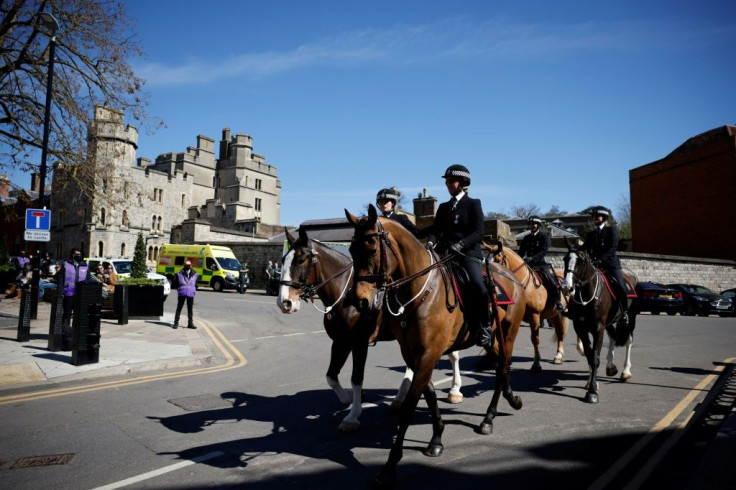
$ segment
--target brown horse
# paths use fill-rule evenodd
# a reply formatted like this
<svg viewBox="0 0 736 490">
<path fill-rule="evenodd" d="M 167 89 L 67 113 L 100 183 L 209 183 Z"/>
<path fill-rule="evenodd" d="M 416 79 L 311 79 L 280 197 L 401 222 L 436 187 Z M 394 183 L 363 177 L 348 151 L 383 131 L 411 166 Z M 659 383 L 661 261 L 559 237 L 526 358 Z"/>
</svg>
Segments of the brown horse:
<svg viewBox="0 0 736 490">
<path fill-rule="evenodd" d="M 620 380 L 625 381 L 631 378 L 630 367 L 630 355 L 636 321 L 636 312 L 630 307 L 632 300 L 628 302 L 629 324 L 625 327 L 617 326 L 616 322 L 620 316 L 619 309 L 614 307 L 615 299 L 607 286 L 603 273 L 595 266 L 587 253 L 568 243 L 568 251 L 564 258 L 565 266 L 563 288 L 569 292 L 568 314 L 572 319 L 579 343 L 582 343 L 584 354 L 588 362 L 589 374 L 584 401 L 591 403 L 599 403 L 597 373 L 600 362 L 600 354 L 606 331 L 611 341 L 608 357 L 607 375 L 612 376 L 618 371 L 613 362 L 613 344 L 626 347 L 626 358 L 624 370 Z M 632 291 L 637 281 L 634 275 L 623 275 L 631 283 Z"/>
<path fill-rule="evenodd" d="M 498 241 L 495 247 L 484 243 L 483 245 L 491 254 L 494 261 L 511 270 L 520 282 L 525 291 L 526 303 L 526 312 L 523 320 L 528 322 L 530 327 L 531 340 L 534 350 L 534 359 L 531 369 L 533 371 L 541 371 L 539 347 L 540 341 L 540 327 L 542 320 L 547 319 L 553 327 L 555 331 L 554 339 L 557 344 L 557 352 L 553 360 L 553 364 L 562 364 L 564 357 L 564 340 L 568 327 L 568 321 L 555 306 L 554 300 L 550 301 L 549 294 L 537 272 L 528 265 L 516 252 L 509 248 L 504 248 L 502 243 Z M 567 297 L 562 298 L 563 306 L 567 301 Z"/>
<path fill-rule="evenodd" d="M 308 237 L 307 233 L 300 228 L 297 240 L 287 230 L 286 235 L 291 250 L 282 258 L 283 270 L 277 303 L 283 313 L 290 314 L 299 311 L 302 298 L 312 301 L 315 308 L 324 313 L 323 322 L 325 330 L 332 341 L 330 360 L 326 377 L 328 383 L 342 403 L 352 404 L 349 414 L 342 420 L 339 429 L 343 431 L 357 431 L 360 426 L 359 418 L 362 411 L 362 391 L 368 347 L 378 337 L 381 312 L 371 312 L 362 315 L 345 299 L 353 274 L 352 260 L 342 253 Z M 459 357 L 456 353 L 448 353 L 453 369 L 453 385 L 448 396 L 449 403 L 462 403 Z M 339 381 L 339 374 L 351 352 L 353 364 L 351 379 L 352 391 L 344 389 Z M 401 406 L 414 373 L 407 368 L 404 379 L 392 404 L 395 409 Z M 315 295 L 325 307 L 321 310 L 314 302 Z"/>
<path fill-rule="evenodd" d="M 378 217 L 374 206 L 370 204 L 368 216 L 359 219 L 345 209 L 346 216 L 356 229 L 350 251 L 354 261 L 355 275 L 354 296 L 360 311 L 379 311 L 386 305 L 397 315 L 390 318 L 391 327 L 400 345 L 403 358 L 415 374 L 405 401 L 401 407 L 399 429 L 387 462 L 376 477 L 374 482 L 380 485 L 393 485 L 396 477 L 396 467 L 402 457 L 404 438 L 420 397 L 423 393 L 432 419 L 433 435 L 423 454 L 430 456 L 439 456 L 443 450 L 441 438 L 444 428 L 431 378 L 435 366 L 445 352 L 475 346 L 474 335 L 464 322 L 461 309 L 456 307 L 460 301 L 451 286 L 452 280 L 444 266 L 446 259 L 440 259 L 432 252 L 427 251 L 413 235 L 393 220 Z M 502 393 L 512 407 L 518 410 L 523 404 L 510 388 L 510 365 L 514 344 L 524 312 L 523 290 L 516 286 L 514 276 L 496 264 L 487 264 L 499 284 L 507 291 L 514 303 L 505 309 L 493 308 L 498 320 L 494 326 L 494 335 L 499 348 L 495 391 L 478 431 L 483 434 L 491 433 L 499 399 Z"/>
</svg>

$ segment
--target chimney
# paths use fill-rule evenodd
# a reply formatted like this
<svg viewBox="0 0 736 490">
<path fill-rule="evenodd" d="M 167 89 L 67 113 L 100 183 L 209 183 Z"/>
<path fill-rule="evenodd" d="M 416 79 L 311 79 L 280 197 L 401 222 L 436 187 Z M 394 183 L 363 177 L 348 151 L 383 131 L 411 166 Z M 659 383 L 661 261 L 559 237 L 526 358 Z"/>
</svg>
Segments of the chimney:
<svg viewBox="0 0 736 490">
<path fill-rule="evenodd" d="M 229 127 L 222 130 L 222 139 L 220 143 L 219 154 L 219 160 L 225 159 L 229 157 L 230 131 Z"/>
<path fill-rule="evenodd" d="M 38 192 L 40 191 L 40 174 L 37 172 L 33 172 L 31 175 L 31 191 Z"/>
<path fill-rule="evenodd" d="M 7 176 L 7 174 L 0 176 L 0 197 L 5 197 L 5 198 L 9 197 L 9 193 L 10 181 Z"/>
</svg>

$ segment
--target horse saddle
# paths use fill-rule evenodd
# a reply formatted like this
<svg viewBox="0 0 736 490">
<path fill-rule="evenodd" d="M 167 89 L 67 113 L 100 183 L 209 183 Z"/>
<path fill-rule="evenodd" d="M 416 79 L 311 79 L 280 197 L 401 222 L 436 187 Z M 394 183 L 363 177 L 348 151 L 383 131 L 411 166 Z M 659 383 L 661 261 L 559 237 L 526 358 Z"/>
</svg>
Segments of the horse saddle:
<svg viewBox="0 0 736 490">
<path fill-rule="evenodd" d="M 624 287 L 626 292 L 627 298 L 637 298 L 638 296 L 636 292 L 629 279 L 623 274 L 624 283 Z M 616 297 L 610 283 L 611 281 L 607 275 L 608 274 L 602 273 L 606 287 L 612 298 Z"/>
<path fill-rule="evenodd" d="M 497 305 L 502 306 L 514 304 L 514 300 L 506 289 L 498 281 L 493 281 L 495 288 L 491 288 L 491 282 L 485 269 L 482 272 L 483 280 L 490 298 L 491 293 L 495 295 Z M 460 300 L 461 308 L 463 307 L 462 292 L 465 291 L 469 282 L 469 278 L 465 269 L 452 262 L 451 268 L 453 281 L 453 287 L 457 296 Z M 490 302 L 489 307 L 493 304 Z"/>
</svg>

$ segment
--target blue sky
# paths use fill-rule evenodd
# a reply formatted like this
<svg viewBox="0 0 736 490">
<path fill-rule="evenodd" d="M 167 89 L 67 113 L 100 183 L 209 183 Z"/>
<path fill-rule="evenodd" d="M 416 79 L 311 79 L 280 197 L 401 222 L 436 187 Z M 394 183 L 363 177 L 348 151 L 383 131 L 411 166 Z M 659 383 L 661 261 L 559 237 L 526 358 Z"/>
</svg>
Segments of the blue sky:
<svg viewBox="0 0 736 490">
<path fill-rule="evenodd" d="M 726 124 L 736 124 L 736 1 L 678 0 L 583 2 L 536 0 L 522 1 L 252 1 L 126 0 L 126 5 L 148 57 L 130 62 L 147 81 L 151 114 L 163 119 L 167 126 L 150 136 L 141 131 L 138 156 L 151 157 L 195 145 L 198 133 L 220 140 L 222 128 L 253 136 L 254 151 L 276 166 L 282 183 L 281 224 L 294 225 L 308 219 L 343 217 L 344 207 L 359 215 L 381 187 L 395 186 L 411 199 L 424 188 L 442 201 L 448 198 L 441 175 L 452 162 L 467 165 L 472 175 L 471 195 L 482 199 L 484 211 L 508 212 L 511 206 L 535 203 L 544 211 L 555 205 L 571 213 L 597 203 L 616 208 L 628 191 L 628 170 L 662 158 L 692 136 Z"/>
</svg>

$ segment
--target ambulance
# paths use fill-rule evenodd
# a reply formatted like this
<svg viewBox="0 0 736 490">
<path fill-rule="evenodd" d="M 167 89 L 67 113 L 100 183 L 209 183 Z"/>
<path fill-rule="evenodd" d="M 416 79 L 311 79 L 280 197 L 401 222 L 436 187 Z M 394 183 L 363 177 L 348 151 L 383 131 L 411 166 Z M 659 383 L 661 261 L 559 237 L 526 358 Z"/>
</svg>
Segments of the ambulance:
<svg viewBox="0 0 736 490">
<path fill-rule="evenodd" d="M 215 291 L 222 291 L 226 289 L 236 289 L 238 285 L 240 264 L 230 248 L 221 246 L 209 245 L 194 245 L 164 244 L 159 252 L 157 261 L 156 272 L 167 277 L 169 281 L 173 281 L 174 275 L 181 270 L 186 260 L 191 261 L 192 269 L 197 272 L 198 276 L 197 286 L 210 287 Z"/>
</svg>

